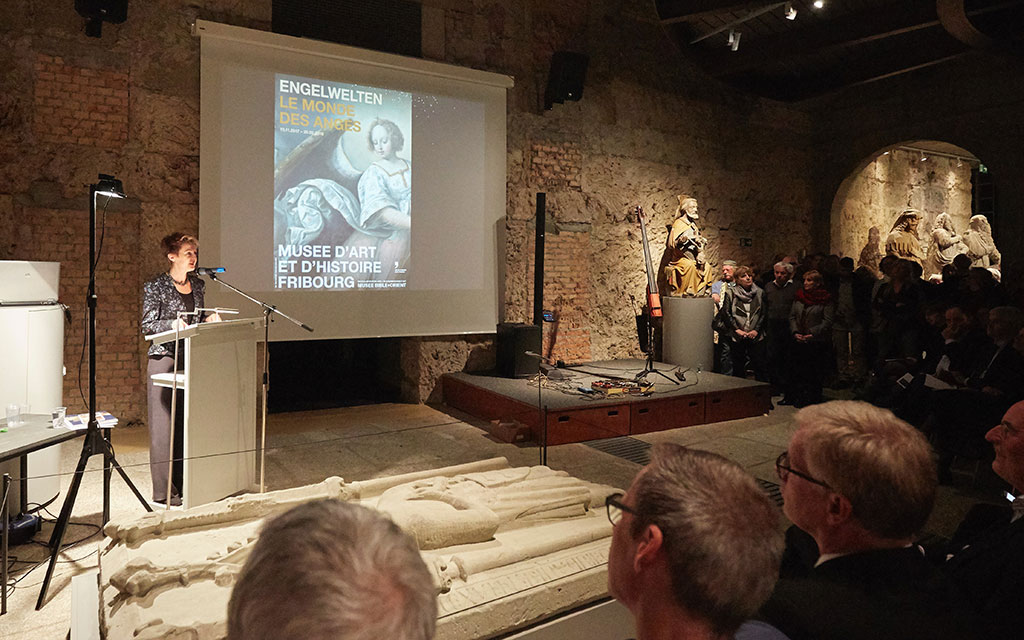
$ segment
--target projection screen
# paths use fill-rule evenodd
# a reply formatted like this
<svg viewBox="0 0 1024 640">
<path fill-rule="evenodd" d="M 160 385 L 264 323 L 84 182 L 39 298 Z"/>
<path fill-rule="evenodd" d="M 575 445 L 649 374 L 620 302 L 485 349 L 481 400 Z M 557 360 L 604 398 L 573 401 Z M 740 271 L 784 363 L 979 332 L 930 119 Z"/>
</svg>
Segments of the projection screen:
<svg viewBox="0 0 1024 640">
<path fill-rule="evenodd" d="M 200 201 L 200 265 L 225 267 L 220 279 L 314 327 L 312 334 L 279 320 L 271 331 L 271 340 L 349 338 L 494 332 L 498 317 L 506 186 L 506 91 L 513 84 L 510 77 L 411 58 L 197 20 L 194 31 L 201 37 Z M 259 315 L 260 308 L 219 284 L 208 283 L 206 305 L 238 308 L 243 316 Z"/>
</svg>

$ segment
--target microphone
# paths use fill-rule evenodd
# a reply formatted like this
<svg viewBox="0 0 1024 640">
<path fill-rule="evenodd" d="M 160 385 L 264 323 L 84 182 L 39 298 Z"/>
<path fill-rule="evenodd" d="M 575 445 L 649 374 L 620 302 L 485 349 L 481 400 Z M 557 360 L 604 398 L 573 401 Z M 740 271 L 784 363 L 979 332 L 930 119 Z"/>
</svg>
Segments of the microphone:
<svg viewBox="0 0 1024 640">
<path fill-rule="evenodd" d="M 215 277 L 217 274 L 224 273 L 226 270 L 222 267 L 198 267 L 195 271 L 197 275 L 204 276 L 211 276 Z"/>
</svg>

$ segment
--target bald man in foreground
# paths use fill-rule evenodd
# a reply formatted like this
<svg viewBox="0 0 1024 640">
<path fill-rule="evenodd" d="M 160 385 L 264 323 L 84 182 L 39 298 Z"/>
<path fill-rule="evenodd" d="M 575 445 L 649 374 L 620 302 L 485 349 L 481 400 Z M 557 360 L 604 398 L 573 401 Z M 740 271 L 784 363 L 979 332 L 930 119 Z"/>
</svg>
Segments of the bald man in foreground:
<svg viewBox="0 0 1024 640">
<path fill-rule="evenodd" d="M 1015 498 L 1010 507 L 993 507 L 989 505 L 976 509 L 966 518 L 954 536 L 954 552 L 945 566 L 946 573 L 963 592 L 979 612 L 988 638 L 1020 637 L 1024 632 L 1024 498 L 1019 497 L 1024 486 L 1024 400 L 1011 406 L 999 424 L 988 431 L 986 438 L 996 451 L 992 466 L 997 475 L 1010 484 Z"/>
</svg>

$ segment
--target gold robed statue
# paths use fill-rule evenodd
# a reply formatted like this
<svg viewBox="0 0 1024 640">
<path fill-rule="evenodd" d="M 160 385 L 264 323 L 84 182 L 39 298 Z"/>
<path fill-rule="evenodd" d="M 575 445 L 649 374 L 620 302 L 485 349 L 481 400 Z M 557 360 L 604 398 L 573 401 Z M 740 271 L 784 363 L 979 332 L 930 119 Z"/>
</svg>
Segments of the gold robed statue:
<svg viewBox="0 0 1024 640">
<path fill-rule="evenodd" d="M 678 297 L 704 297 L 709 295 L 712 282 L 712 271 L 706 261 L 704 252 L 709 240 L 702 235 L 696 223 L 699 218 L 697 200 L 691 196 L 684 194 L 678 196 L 679 205 L 676 218 L 671 226 L 668 234 L 666 252 L 668 256 L 668 264 L 663 268 L 668 288 L 668 295 Z"/>
</svg>

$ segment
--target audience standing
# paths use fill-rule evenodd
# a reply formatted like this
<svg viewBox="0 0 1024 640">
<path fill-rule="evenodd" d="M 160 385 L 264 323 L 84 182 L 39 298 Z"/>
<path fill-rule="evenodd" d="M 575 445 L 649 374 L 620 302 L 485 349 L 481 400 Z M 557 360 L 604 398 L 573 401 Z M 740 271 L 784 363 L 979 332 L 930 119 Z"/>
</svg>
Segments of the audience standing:
<svg viewBox="0 0 1024 640">
<path fill-rule="evenodd" d="M 834 306 L 830 295 L 823 287 L 823 281 L 820 272 L 812 270 L 803 275 L 803 288 L 797 291 L 790 315 L 790 330 L 793 337 L 793 381 L 791 395 L 779 402 L 800 407 L 820 402 L 822 397 L 822 380 L 824 373 L 834 314 Z"/>
<path fill-rule="evenodd" d="M 730 349 L 731 343 L 724 334 L 728 331 L 721 313 L 725 297 L 729 289 L 735 286 L 734 275 L 737 264 L 734 260 L 724 260 L 722 264 L 722 276 L 712 284 L 711 293 L 715 308 L 716 320 L 715 330 L 718 336 L 714 349 L 715 367 L 715 372 L 725 375 L 732 375 L 732 361 Z"/>
<path fill-rule="evenodd" d="M 736 269 L 734 274 L 735 286 L 727 289 L 723 301 L 722 317 L 725 329 L 723 338 L 729 342 L 728 350 L 730 355 L 733 375 L 737 377 L 745 377 L 748 363 L 758 381 L 767 381 L 764 358 L 764 327 L 766 318 L 763 291 L 753 281 L 753 272 L 749 267 L 741 266 Z"/>
<path fill-rule="evenodd" d="M 790 377 L 791 343 L 793 339 L 790 329 L 789 318 L 798 285 L 793 282 L 792 277 L 795 268 L 790 262 L 779 261 L 773 267 L 774 278 L 764 286 L 766 344 L 769 381 L 777 392 L 786 393 L 789 386 Z"/>
</svg>

